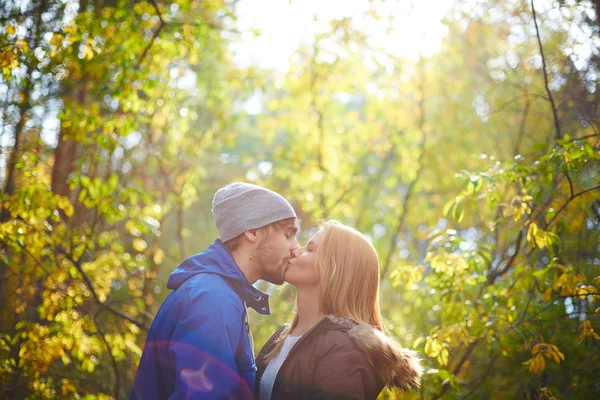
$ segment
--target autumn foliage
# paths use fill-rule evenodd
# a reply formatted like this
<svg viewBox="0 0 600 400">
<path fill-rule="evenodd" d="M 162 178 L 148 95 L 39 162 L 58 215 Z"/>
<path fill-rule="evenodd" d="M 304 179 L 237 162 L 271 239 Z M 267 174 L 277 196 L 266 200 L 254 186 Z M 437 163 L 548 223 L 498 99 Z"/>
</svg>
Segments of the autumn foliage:
<svg viewBox="0 0 600 400">
<path fill-rule="evenodd" d="M 303 224 L 298 241 L 306 241 L 318 220 L 336 218 L 369 235 L 380 254 L 383 310 L 386 331 L 422 355 L 427 370 L 420 393 L 383 392 L 382 398 L 513 398 L 517 399 L 600 398 L 600 201 L 599 32 L 597 4 L 587 1 L 531 2 L 511 1 L 457 2 L 443 21 L 447 31 L 439 51 L 414 58 L 392 53 L 372 42 L 367 27 L 344 15 L 324 22 L 309 42 L 298 45 L 285 72 L 237 62 L 234 43 L 261 32 L 242 32 L 236 2 L 218 0 L 128 1 L 6 0 L 0 9 L 1 193 L 0 216 L 0 397 L 14 399 L 86 398 L 127 399 L 149 323 L 167 292 L 165 280 L 181 260 L 203 249 L 217 236 L 209 206 L 216 188 L 234 180 L 248 180 L 280 191 L 293 203 Z M 290 286 L 274 287 L 259 283 L 271 296 L 272 317 L 251 316 L 256 349 L 292 314 L 294 294 Z M 394 25 L 394 16 L 381 16 L 376 2 L 371 2 L 362 18 L 384 28 Z M 249 100 L 260 102 L 260 111 L 248 109 Z"/>
</svg>

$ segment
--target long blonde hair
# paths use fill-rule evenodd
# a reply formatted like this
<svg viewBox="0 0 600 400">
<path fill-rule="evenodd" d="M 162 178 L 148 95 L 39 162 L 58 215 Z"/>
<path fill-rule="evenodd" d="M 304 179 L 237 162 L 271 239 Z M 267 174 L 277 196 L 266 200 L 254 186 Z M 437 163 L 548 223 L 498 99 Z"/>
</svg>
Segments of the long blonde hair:
<svg viewBox="0 0 600 400">
<path fill-rule="evenodd" d="M 353 320 L 358 323 L 362 323 L 370 325 L 381 331 L 383 330 L 379 301 L 379 262 L 376 250 L 363 234 L 354 229 L 335 220 L 330 220 L 320 225 L 320 243 L 316 255 L 315 267 L 320 284 L 320 295 L 321 309 L 324 313 Z M 297 313 L 290 324 L 281 333 L 272 350 L 265 355 L 266 361 L 270 361 L 279 351 L 286 338 L 298 323 Z"/>
</svg>

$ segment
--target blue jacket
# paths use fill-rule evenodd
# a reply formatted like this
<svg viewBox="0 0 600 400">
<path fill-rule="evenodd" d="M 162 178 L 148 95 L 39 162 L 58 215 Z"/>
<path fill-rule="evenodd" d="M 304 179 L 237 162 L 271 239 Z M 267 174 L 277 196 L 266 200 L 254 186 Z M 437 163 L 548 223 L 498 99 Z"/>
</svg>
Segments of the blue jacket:
<svg viewBox="0 0 600 400">
<path fill-rule="evenodd" d="M 263 314 L 269 314 L 268 296 L 253 288 L 220 241 L 216 240 L 202 253 L 192 256 L 186 260 L 170 275 L 167 287 L 173 290 L 163 302 L 149 330 L 130 397 L 131 400 L 165 399 L 252 399 L 256 369 L 251 336 L 248 323 L 246 305 Z"/>
</svg>

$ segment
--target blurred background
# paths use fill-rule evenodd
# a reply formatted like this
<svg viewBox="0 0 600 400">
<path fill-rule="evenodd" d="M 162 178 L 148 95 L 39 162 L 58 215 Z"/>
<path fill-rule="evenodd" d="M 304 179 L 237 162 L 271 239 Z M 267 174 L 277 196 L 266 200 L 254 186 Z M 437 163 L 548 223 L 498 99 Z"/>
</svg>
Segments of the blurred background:
<svg viewBox="0 0 600 400">
<path fill-rule="evenodd" d="M 0 397 L 10 399 L 127 399 L 148 327 L 166 294 L 167 276 L 182 260 L 206 248 L 217 236 L 210 208 L 215 190 L 232 181 L 248 181 L 279 191 L 292 202 L 301 220 L 300 243 L 306 242 L 320 220 L 334 218 L 357 228 L 371 239 L 380 256 L 382 305 L 387 333 L 421 354 L 426 371 L 421 390 L 413 393 L 383 392 L 381 398 L 446 399 L 600 399 L 600 160 L 599 70 L 600 62 L 600 2 L 580 0 L 465 0 L 461 1 L 273 0 L 3 0 L 0 9 Z M 272 317 L 251 313 L 256 352 L 281 323 L 291 320 L 295 293 L 288 285 L 277 287 L 258 281 L 257 286 L 271 295 Z"/>
</svg>

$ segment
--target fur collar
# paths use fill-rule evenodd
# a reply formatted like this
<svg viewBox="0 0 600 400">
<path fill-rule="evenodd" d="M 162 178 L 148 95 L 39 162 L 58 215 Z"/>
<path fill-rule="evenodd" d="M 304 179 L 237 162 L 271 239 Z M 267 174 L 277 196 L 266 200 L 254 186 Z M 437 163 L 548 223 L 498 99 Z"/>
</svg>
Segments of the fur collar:
<svg viewBox="0 0 600 400">
<path fill-rule="evenodd" d="M 349 329 L 347 333 L 354 342 L 365 354 L 370 364 L 383 381 L 386 386 L 391 387 L 395 387 L 401 390 L 416 389 L 420 386 L 421 376 L 423 372 L 423 368 L 420 363 L 420 359 L 418 355 L 415 351 L 400 347 L 393 339 L 388 337 L 380 331 L 367 324 L 360 324 L 346 318 L 341 318 L 330 315 L 325 317 L 336 325 Z"/>
</svg>

